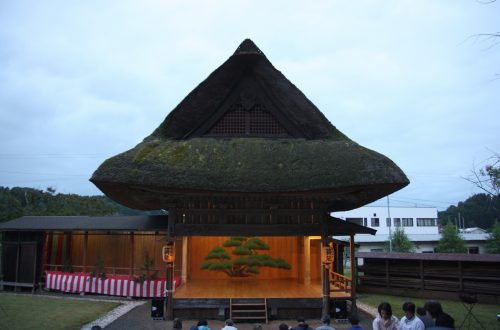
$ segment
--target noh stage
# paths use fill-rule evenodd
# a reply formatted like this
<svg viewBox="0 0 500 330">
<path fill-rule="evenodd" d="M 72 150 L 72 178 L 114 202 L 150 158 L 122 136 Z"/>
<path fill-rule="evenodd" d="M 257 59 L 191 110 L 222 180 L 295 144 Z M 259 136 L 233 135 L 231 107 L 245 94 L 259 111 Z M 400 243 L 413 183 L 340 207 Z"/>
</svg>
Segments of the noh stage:
<svg viewBox="0 0 500 330">
<path fill-rule="evenodd" d="M 334 244 L 333 236 L 345 236 L 353 260 L 355 234 L 375 234 L 374 230 L 329 216 L 331 212 L 353 209 L 377 200 L 406 186 L 409 181 L 399 167 L 383 155 L 359 145 L 338 130 L 310 100 L 275 67 L 251 40 L 247 39 L 241 43 L 232 56 L 203 81 L 174 108 L 156 130 L 133 148 L 108 159 L 101 164 L 90 180 L 111 199 L 130 208 L 142 210 L 165 210 L 163 229 L 166 233 L 165 253 L 168 296 L 166 306 L 167 318 L 235 318 L 235 310 L 240 320 L 249 319 L 260 311 L 266 312 L 258 318 L 295 318 L 298 314 L 307 317 L 317 317 L 335 310 L 336 295 L 348 294 L 355 314 L 356 284 L 356 269 L 351 262 L 349 278 L 343 276 L 342 267 L 334 266 L 342 257 L 341 244 Z M 242 265 L 261 280 L 240 279 L 230 282 L 214 271 L 225 272 L 232 278 Z M 181 273 L 182 287 L 173 292 L 174 268 Z M 269 253 L 255 237 L 269 237 Z M 204 237 L 217 239 L 223 236 L 222 246 L 216 247 Z M 273 268 L 259 273 L 255 266 L 264 266 Z"/>
<path fill-rule="evenodd" d="M 322 284 L 320 280 L 315 280 L 308 284 L 303 283 L 295 279 L 270 279 L 240 278 L 238 279 L 217 279 L 213 280 L 203 279 L 192 280 L 177 288 L 173 294 L 173 307 L 174 313 L 177 317 L 204 318 L 217 318 L 222 319 L 232 316 L 238 321 L 245 321 L 245 315 L 248 320 L 258 320 L 258 311 L 249 306 L 266 311 L 261 315 L 262 320 L 273 319 L 293 319 L 300 315 L 309 318 L 320 318 L 322 314 L 323 301 Z M 331 307 L 336 306 L 336 302 L 341 303 L 345 310 L 347 306 L 347 301 L 351 301 L 351 294 L 347 291 L 330 292 Z M 235 305 L 244 306 L 243 316 L 235 317 Z M 331 311 L 333 317 L 335 312 Z"/>
</svg>

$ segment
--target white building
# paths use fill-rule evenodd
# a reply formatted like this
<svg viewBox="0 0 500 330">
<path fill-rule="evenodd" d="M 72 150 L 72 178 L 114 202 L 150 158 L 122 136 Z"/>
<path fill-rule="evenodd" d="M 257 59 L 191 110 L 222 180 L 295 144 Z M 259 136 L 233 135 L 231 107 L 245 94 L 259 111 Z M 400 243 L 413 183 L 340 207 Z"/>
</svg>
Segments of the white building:
<svg viewBox="0 0 500 330">
<path fill-rule="evenodd" d="M 359 244 L 359 252 L 379 252 L 384 251 L 384 244 L 389 238 L 396 226 L 401 226 L 411 241 L 415 243 L 417 247 L 416 252 L 427 253 L 433 253 L 441 236 L 439 232 L 438 221 L 437 222 L 438 214 L 437 209 L 433 207 L 389 207 L 366 206 L 354 210 L 332 213 L 332 216 L 372 228 L 378 231 L 375 235 L 360 234 L 356 235 L 356 243 Z M 479 228 L 460 229 L 460 235 L 465 240 L 470 254 L 485 253 L 485 241 L 489 235 L 483 230 Z"/>
</svg>

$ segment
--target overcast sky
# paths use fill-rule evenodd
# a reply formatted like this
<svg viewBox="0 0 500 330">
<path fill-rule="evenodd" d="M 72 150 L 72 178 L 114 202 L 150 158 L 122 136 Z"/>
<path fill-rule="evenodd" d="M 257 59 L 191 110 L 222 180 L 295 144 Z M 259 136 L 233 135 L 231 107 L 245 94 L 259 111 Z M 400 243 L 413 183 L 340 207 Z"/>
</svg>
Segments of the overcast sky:
<svg viewBox="0 0 500 330">
<path fill-rule="evenodd" d="M 441 210 L 478 192 L 466 179 L 473 166 L 482 167 L 493 152 L 500 152 L 500 45 L 494 46 L 496 40 L 477 36 L 482 33 L 497 33 L 500 29 L 500 3 L 484 4 L 474 0 L 306 1 L 42 1 L 0 0 L 0 186 L 20 186 L 44 189 L 50 186 L 59 192 L 93 195 L 102 193 L 87 180 L 105 159 L 131 148 L 152 132 L 185 96 L 229 57 L 245 38 L 252 39 L 272 63 L 314 103 L 337 128 L 357 143 L 386 155 L 402 168 L 411 181 L 410 185 L 389 197 L 393 206 L 436 206 Z M 385 199 L 375 205 L 386 205 Z"/>
</svg>

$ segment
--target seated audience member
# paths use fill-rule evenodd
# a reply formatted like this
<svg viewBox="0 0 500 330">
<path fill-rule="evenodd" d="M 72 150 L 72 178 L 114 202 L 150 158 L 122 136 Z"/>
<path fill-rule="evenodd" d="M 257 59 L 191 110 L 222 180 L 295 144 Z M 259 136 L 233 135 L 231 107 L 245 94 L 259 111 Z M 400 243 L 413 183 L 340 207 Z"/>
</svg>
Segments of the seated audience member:
<svg viewBox="0 0 500 330">
<path fill-rule="evenodd" d="M 454 319 L 448 314 L 443 311 L 441 306 L 439 302 L 435 301 L 429 301 L 423 306 L 429 314 L 434 320 L 434 327 L 439 328 L 451 329 L 455 329 L 454 323 Z"/>
<path fill-rule="evenodd" d="M 297 320 L 298 324 L 294 327 L 293 326 L 292 330 L 313 330 L 306 322 L 304 318 L 305 317 L 298 317 Z"/>
<path fill-rule="evenodd" d="M 417 317 L 424 323 L 425 329 L 429 328 L 434 326 L 434 322 L 432 318 L 428 315 L 424 307 L 418 307 L 416 311 L 417 313 Z"/>
<path fill-rule="evenodd" d="M 290 330 L 290 328 L 287 324 L 283 323 L 282 322 L 279 326 L 279 330 Z"/>
<path fill-rule="evenodd" d="M 197 324 L 197 330 L 210 330 L 210 327 L 209 329 L 207 320 L 204 319 L 200 319 Z"/>
<path fill-rule="evenodd" d="M 414 303 L 410 302 L 405 302 L 402 307 L 403 311 L 405 315 L 401 318 L 398 330 L 424 330 L 425 326 L 423 322 L 415 315 L 415 309 L 416 307 Z"/>
<path fill-rule="evenodd" d="M 172 326 L 173 329 L 178 330 L 182 329 L 182 321 L 178 318 L 174 318 Z"/>
<path fill-rule="evenodd" d="M 263 328 L 261 324 L 259 323 L 257 323 L 253 325 L 253 330 L 263 330 Z"/>
<path fill-rule="evenodd" d="M 349 318 L 349 322 L 351 323 L 351 327 L 350 330 L 365 330 L 359 324 L 359 320 L 357 316 L 354 315 Z"/>
<path fill-rule="evenodd" d="M 372 323 L 373 330 L 397 330 L 399 325 L 399 321 L 397 317 L 392 314 L 392 309 L 390 304 L 386 302 L 382 302 L 378 307 L 378 313 L 377 317 L 373 321 L 373 325 Z"/>
<path fill-rule="evenodd" d="M 234 323 L 233 320 L 229 319 L 228 318 L 225 322 L 225 326 L 220 330 L 238 330 L 236 329 L 238 328 L 234 327 Z"/>
<path fill-rule="evenodd" d="M 330 326 L 330 317 L 328 315 L 324 315 L 321 320 L 322 321 L 322 325 L 321 325 L 316 328 L 316 330 L 336 330 Z"/>
</svg>

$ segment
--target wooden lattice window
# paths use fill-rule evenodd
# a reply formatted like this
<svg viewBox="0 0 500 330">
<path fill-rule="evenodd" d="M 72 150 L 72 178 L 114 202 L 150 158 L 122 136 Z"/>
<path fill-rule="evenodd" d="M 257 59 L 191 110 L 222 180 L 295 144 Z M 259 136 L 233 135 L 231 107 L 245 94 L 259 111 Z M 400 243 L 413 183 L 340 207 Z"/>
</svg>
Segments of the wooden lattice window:
<svg viewBox="0 0 500 330">
<path fill-rule="evenodd" d="M 237 104 L 232 106 L 230 110 L 211 128 L 207 135 L 216 136 L 253 136 L 276 137 L 286 137 L 290 135 L 287 132 L 273 116 L 266 109 L 263 105 L 256 104 L 249 110 L 245 110 L 241 104 Z"/>
</svg>

